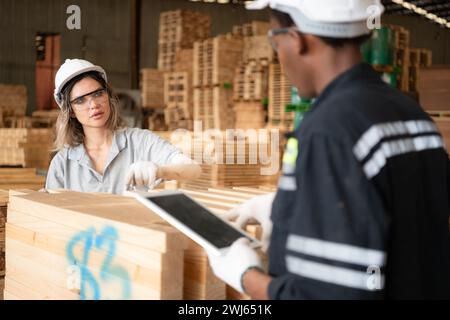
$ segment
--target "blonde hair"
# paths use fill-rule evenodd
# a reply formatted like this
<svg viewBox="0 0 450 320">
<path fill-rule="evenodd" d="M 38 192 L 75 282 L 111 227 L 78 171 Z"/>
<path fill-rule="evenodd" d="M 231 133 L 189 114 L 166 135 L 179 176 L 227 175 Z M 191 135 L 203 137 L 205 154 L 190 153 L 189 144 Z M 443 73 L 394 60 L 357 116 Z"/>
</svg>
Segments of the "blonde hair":
<svg viewBox="0 0 450 320">
<path fill-rule="evenodd" d="M 109 98 L 110 114 L 106 124 L 107 128 L 113 132 L 120 130 L 125 128 L 125 123 L 120 114 L 119 105 L 119 101 L 113 90 L 98 72 L 87 72 L 76 77 L 69 82 L 62 90 L 62 100 L 63 104 L 56 122 L 56 134 L 53 151 L 59 151 L 65 147 L 76 147 L 84 142 L 85 135 L 82 125 L 76 117 L 72 117 L 73 111 L 70 104 L 70 93 L 75 84 L 84 78 L 89 77 L 97 81 L 106 89 Z"/>
</svg>

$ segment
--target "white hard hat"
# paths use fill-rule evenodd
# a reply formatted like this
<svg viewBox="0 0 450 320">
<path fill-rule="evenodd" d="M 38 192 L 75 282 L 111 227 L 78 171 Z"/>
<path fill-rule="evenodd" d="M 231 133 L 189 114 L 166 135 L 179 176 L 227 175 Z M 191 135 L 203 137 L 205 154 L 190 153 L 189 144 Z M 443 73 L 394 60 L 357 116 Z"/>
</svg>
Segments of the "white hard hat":
<svg viewBox="0 0 450 320">
<path fill-rule="evenodd" d="M 301 32 L 322 36 L 336 38 L 352 38 L 371 33 L 367 23 L 371 19 L 378 18 L 384 12 L 384 7 L 379 0 L 257 0 L 251 2 L 246 5 L 247 9 L 259 10 L 269 6 L 273 9 L 289 14 Z"/>
<path fill-rule="evenodd" d="M 55 78 L 55 83 L 54 96 L 55 100 L 60 108 L 62 108 L 62 100 L 61 91 L 64 86 L 71 80 L 77 76 L 86 72 L 95 71 L 99 72 L 103 78 L 107 83 L 107 76 L 105 71 L 102 67 L 94 65 L 90 62 L 85 60 L 79 59 L 67 59 L 61 66 L 57 72 Z"/>
</svg>

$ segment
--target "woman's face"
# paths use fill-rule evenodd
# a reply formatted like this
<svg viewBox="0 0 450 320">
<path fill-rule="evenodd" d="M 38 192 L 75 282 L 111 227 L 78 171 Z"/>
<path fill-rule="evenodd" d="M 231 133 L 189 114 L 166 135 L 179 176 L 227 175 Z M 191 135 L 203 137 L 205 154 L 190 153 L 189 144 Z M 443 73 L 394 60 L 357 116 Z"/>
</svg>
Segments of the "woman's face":
<svg viewBox="0 0 450 320">
<path fill-rule="evenodd" d="M 86 77 L 76 83 L 70 93 L 70 104 L 74 114 L 83 127 L 89 127 L 98 128 L 105 127 L 110 115 L 110 104 L 108 94 L 105 88 L 97 81 L 90 77 Z"/>
</svg>

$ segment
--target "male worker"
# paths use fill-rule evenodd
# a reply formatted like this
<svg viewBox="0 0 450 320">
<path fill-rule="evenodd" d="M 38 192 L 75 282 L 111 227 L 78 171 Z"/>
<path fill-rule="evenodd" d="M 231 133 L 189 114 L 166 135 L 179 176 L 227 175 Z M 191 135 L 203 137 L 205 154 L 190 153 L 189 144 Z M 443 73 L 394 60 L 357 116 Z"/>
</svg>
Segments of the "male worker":
<svg viewBox="0 0 450 320">
<path fill-rule="evenodd" d="M 450 298 L 449 191 L 449 160 L 441 137 L 435 125 L 416 102 L 384 83 L 369 65 L 361 62 L 360 45 L 370 34 L 367 20 L 383 10 L 379 0 L 258 0 L 249 5 L 254 9 L 271 6 L 271 29 L 269 35 L 284 71 L 299 91 L 301 97 L 316 98 L 311 110 L 288 141 L 283 163 L 283 172 L 270 216 L 273 226 L 269 250 L 269 273 L 263 272 L 260 258 L 244 239 L 237 240 L 226 255 L 218 257 L 210 255 L 210 263 L 216 275 L 238 290 L 258 299 L 303 299 Z M 253 217 L 268 226 L 270 196 L 266 196 L 242 207 L 240 219 Z"/>
</svg>

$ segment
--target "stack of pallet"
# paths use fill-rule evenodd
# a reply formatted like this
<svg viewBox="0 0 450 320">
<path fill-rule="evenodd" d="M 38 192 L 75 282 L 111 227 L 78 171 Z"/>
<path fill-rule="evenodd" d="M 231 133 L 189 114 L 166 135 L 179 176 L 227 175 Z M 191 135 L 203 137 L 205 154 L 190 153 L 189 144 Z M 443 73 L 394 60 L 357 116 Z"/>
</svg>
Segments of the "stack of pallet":
<svg viewBox="0 0 450 320">
<path fill-rule="evenodd" d="M 183 251 L 185 247 L 185 240 L 183 236 L 142 205 L 132 198 L 106 194 L 92 194 L 67 191 L 57 194 L 31 192 L 24 195 L 10 195 L 8 209 L 8 220 L 6 224 L 6 258 L 5 299 L 181 299 L 183 294 Z"/>
<path fill-rule="evenodd" d="M 142 107 L 148 109 L 153 109 L 162 108 L 164 105 L 164 72 L 156 69 L 145 68 L 141 69 L 140 76 L 140 86 L 142 101 Z"/>
<path fill-rule="evenodd" d="M 51 159 L 52 152 L 51 152 L 53 137 L 53 133 L 52 129 L 0 129 L 0 165 L 13 166 L 18 166 L 47 169 Z"/>
<path fill-rule="evenodd" d="M 234 101 L 261 101 L 267 98 L 268 67 L 266 62 L 258 60 L 247 60 L 236 68 L 236 74 L 234 82 Z"/>
<path fill-rule="evenodd" d="M 41 175 L 38 175 L 36 169 L 32 168 L 0 168 L 0 189 L 4 190 L 15 189 L 25 189 L 38 190 L 44 188 L 45 182 L 45 177 Z"/>
<path fill-rule="evenodd" d="M 176 10 L 174 11 L 168 11 L 160 14 L 159 33 L 158 69 L 166 71 L 173 71 L 174 69 L 176 55 L 179 50 L 188 48 L 192 48 L 194 42 L 208 38 L 210 34 L 211 21 L 210 16 L 197 12 L 185 10 Z"/>
<path fill-rule="evenodd" d="M 27 103 L 27 91 L 25 85 L 14 85 L 0 84 L 0 127 L 6 126 L 8 121 L 14 121 L 15 118 L 24 116 L 26 111 Z"/>
<path fill-rule="evenodd" d="M 409 48 L 409 57 L 408 59 L 409 65 L 408 90 L 410 92 L 418 92 L 418 85 L 420 69 L 423 68 L 430 67 L 432 64 L 432 54 L 431 50 L 427 49 L 417 48 Z"/>
<path fill-rule="evenodd" d="M 269 23 L 264 21 L 251 21 L 253 22 L 246 23 L 242 25 L 237 25 L 233 26 L 232 30 L 232 34 L 235 36 L 247 37 L 258 36 L 266 36 L 269 29 Z"/>
<path fill-rule="evenodd" d="M 182 182 L 183 187 L 198 188 L 269 185 L 274 185 L 278 178 L 280 163 L 280 150 L 281 146 L 277 136 L 273 136 L 266 132 L 264 140 L 260 139 L 255 131 L 255 137 L 242 132 L 235 131 L 232 136 L 229 132 L 215 132 L 209 137 L 205 136 L 200 139 L 195 138 L 190 141 L 191 145 L 190 152 L 186 152 L 186 146 L 179 146 L 175 141 L 175 145 L 177 145 L 194 159 L 201 164 L 202 172 L 198 179 Z M 183 143 L 183 139 L 179 139 Z"/>
<path fill-rule="evenodd" d="M 4 281 L 5 269 L 5 228 L 7 209 L 8 195 L 8 191 L 4 190 L 0 190 L 0 300 L 3 300 Z"/>
<path fill-rule="evenodd" d="M 268 126 L 272 128 L 278 128 L 283 131 L 290 131 L 293 127 L 294 112 L 285 112 L 286 105 L 291 103 L 292 84 L 283 72 L 279 63 L 271 63 L 269 67 L 269 83 L 268 87 L 269 93 L 268 122 Z"/>
<path fill-rule="evenodd" d="M 264 128 L 266 124 L 266 112 L 264 109 L 264 107 L 260 101 L 236 101 L 234 104 L 234 110 L 236 114 L 235 127 L 239 129 L 257 129 Z"/>
<path fill-rule="evenodd" d="M 401 26 L 389 25 L 388 27 L 393 31 L 394 39 L 394 44 L 393 48 L 394 52 L 394 65 L 399 68 L 398 85 L 397 87 L 401 90 L 405 92 L 409 91 L 409 58 L 410 36 L 410 31 Z"/>
<path fill-rule="evenodd" d="M 170 131 L 180 128 L 191 130 L 193 129 L 193 106 L 192 95 L 193 91 L 192 84 L 192 73 L 185 71 L 180 72 L 169 72 L 165 74 L 164 81 L 164 93 L 165 111 L 164 109 L 165 121 Z"/>
<path fill-rule="evenodd" d="M 234 127 L 234 116 L 232 100 L 233 96 L 232 86 L 234 75 L 234 68 L 240 61 L 242 57 L 242 39 L 226 35 L 219 35 L 219 36 L 199 42 L 194 43 L 194 63 L 193 67 L 194 103 L 194 120 L 202 121 L 204 129 L 213 128 L 222 130 Z"/>
</svg>

